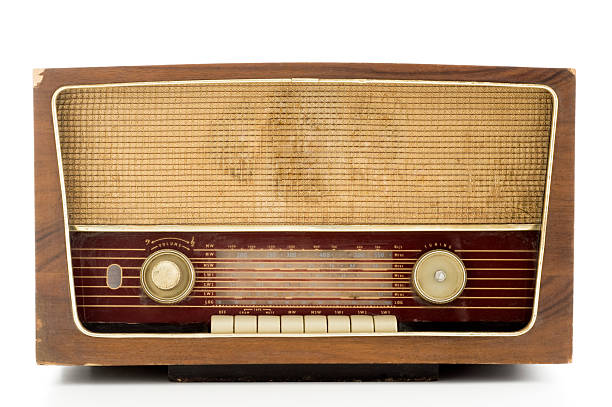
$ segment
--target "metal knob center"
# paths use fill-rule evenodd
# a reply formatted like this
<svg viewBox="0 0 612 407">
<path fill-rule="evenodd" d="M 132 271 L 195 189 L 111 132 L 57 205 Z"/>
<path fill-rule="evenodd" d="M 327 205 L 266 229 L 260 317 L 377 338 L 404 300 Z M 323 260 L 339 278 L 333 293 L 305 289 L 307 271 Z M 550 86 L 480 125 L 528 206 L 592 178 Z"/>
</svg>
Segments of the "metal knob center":
<svg viewBox="0 0 612 407">
<path fill-rule="evenodd" d="M 438 282 L 443 282 L 445 281 L 447 277 L 447 273 L 443 270 L 437 270 L 434 274 L 434 279 Z"/>
</svg>

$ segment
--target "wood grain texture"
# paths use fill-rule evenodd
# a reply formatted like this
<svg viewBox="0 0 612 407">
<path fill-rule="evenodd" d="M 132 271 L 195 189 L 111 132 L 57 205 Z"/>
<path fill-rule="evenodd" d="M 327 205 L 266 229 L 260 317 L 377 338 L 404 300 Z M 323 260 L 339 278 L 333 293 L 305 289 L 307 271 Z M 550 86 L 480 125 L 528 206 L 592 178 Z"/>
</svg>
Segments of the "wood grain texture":
<svg viewBox="0 0 612 407">
<path fill-rule="evenodd" d="M 58 69 L 46 69 L 34 89 L 35 141 L 36 272 L 36 325 L 37 361 L 42 364 L 93 365 L 272 364 L 291 363 L 564 363 L 571 360 L 572 346 L 574 155 L 575 74 L 572 70 L 560 69 L 382 64 L 241 64 L 237 65 L 207 65 Z M 480 81 L 545 84 L 554 89 L 559 99 L 559 106 L 547 234 L 538 318 L 532 330 L 520 337 L 384 337 L 304 338 L 114 339 L 91 338 L 80 333 L 72 321 L 60 188 L 51 111 L 51 98 L 55 90 L 63 85 L 149 81 L 279 77 L 358 78 Z"/>
</svg>

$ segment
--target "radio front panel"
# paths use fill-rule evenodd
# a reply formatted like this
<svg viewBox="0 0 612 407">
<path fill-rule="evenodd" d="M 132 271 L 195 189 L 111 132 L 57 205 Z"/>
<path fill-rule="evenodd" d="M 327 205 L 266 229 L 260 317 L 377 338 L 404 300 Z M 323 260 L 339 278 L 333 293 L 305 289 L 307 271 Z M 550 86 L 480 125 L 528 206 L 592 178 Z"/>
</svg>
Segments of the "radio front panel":
<svg viewBox="0 0 612 407">
<path fill-rule="evenodd" d="M 245 232 L 238 233 L 134 232 L 71 232 L 72 265 L 78 315 L 85 327 L 102 332 L 140 331 L 145 332 L 211 332 L 211 317 L 217 315 L 325 316 L 390 315 L 396 317 L 398 331 L 516 331 L 526 326 L 532 316 L 538 258 L 539 231 L 492 232 L 461 231 L 457 232 Z M 418 258 L 432 250 L 454 252 L 465 266 L 467 281 L 459 296 L 449 303 L 436 304 L 422 298 L 413 288 L 413 269 Z M 185 255 L 194 266 L 195 282 L 188 296 L 176 304 L 164 304 L 148 296 L 142 285 L 144 263 L 149 256 L 164 250 L 176 251 Z M 121 285 L 111 287 L 109 276 L 119 268 Z"/>
<path fill-rule="evenodd" d="M 56 91 L 52 100 L 67 240 L 72 303 L 75 321 L 83 333 L 94 336 L 239 335 L 311 334 L 316 335 L 375 334 L 392 335 L 518 335 L 528 331 L 535 321 L 544 244 L 557 107 L 556 95 L 548 86 L 494 83 L 415 81 L 290 79 L 224 80 L 67 86 Z"/>
</svg>

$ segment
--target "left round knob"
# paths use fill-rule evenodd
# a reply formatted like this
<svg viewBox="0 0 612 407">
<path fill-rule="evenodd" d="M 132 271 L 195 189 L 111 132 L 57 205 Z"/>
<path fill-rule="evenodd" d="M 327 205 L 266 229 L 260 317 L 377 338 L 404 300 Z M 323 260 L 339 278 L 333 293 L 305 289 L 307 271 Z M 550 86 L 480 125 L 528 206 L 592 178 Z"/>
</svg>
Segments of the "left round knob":
<svg viewBox="0 0 612 407">
<path fill-rule="evenodd" d="M 179 302 L 189 295 L 193 288 L 195 281 L 195 270 L 190 260 L 183 254 L 175 250 L 164 249 L 155 252 L 146 258 L 142 266 L 140 276 L 141 286 L 148 297 L 157 302 L 166 304 Z"/>
</svg>

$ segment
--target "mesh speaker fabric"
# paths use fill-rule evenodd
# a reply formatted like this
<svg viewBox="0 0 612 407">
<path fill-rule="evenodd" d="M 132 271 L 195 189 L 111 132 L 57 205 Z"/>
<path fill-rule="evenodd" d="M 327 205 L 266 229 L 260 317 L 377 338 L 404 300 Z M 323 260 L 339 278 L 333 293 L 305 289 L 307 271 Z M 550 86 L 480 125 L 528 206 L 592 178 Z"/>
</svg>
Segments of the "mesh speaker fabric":
<svg viewBox="0 0 612 407">
<path fill-rule="evenodd" d="M 541 88 L 442 84 L 366 82 L 292 82 L 275 81 L 167 84 L 67 88 L 57 95 L 56 111 L 70 225 L 356 225 L 541 223 L 553 107 L 552 94 Z"/>
</svg>

